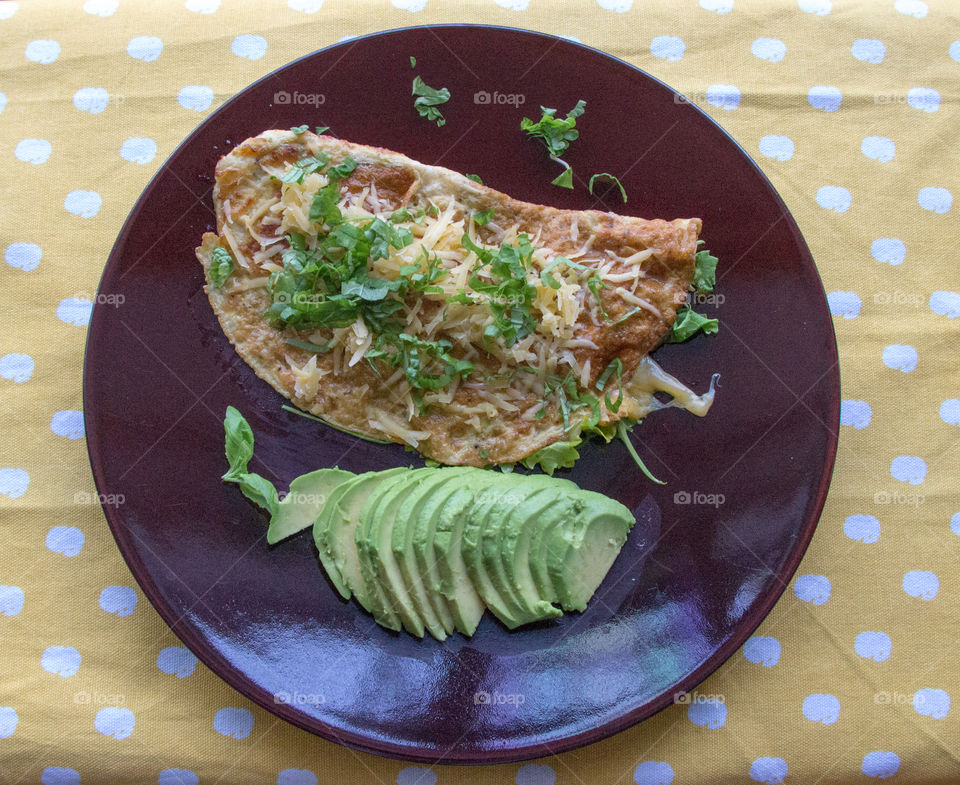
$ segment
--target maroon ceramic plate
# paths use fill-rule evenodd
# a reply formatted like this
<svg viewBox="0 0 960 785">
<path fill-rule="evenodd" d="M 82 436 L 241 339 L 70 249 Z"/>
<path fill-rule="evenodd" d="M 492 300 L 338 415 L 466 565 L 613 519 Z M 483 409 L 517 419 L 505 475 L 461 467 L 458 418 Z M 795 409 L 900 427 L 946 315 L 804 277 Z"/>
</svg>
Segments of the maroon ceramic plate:
<svg viewBox="0 0 960 785">
<path fill-rule="evenodd" d="M 598 740 L 648 717 L 711 673 L 748 637 L 784 590 L 812 535 L 826 495 L 835 453 L 839 403 L 836 343 L 823 289 L 807 247 L 782 201 L 749 157 L 712 121 L 654 78 L 601 52 L 546 35 L 493 27 L 449 26 L 394 31 L 345 42 L 296 61 L 249 87 L 213 114 L 173 154 L 137 202 L 109 258 L 99 292 L 125 296 L 122 307 L 96 306 L 90 325 L 84 376 L 84 410 L 93 474 L 101 494 L 124 494 L 125 504 L 104 509 L 115 539 L 144 592 L 174 631 L 211 669 L 242 693 L 279 716 L 326 738 L 372 752 L 420 761 L 489 762 L 531 758 Z M 281 411 L 282 399 L 237 357 L 210 310 L 193 250 L 213 222 L 210 189 L 218 157 L 249 135 L 304 123 L 328 125 L 338 137 L 402 152 L 418 160 L 481 175 L 486 183 L 517 198 L 567 208 L 599 207 L 647 217 L 703 217 L 706 245 L 721 258 L 719 293 L 725 301 L 702 306 L 721 321 L 719 337 L 661 348 L 655 357 L 669 371 L 702 392 L 715 371 L 723 375 L 715 406 L 704 420 L 672 408 L 656 413 L 634 432 L 640 454 L 667 486 L 646 482 L 619 443 L 588 446 L 570 477 L 582 486 L 609 494 L 636 511 L 639 523 L 587 612 L 512 633 L 488 616 L 472 639 L 418 640 L 381 629 L 354 604 L 341 601 L 320 569 L 309 534 L 268 549 L 264 515 L 218 478 L 224 470 L 222 418 L 228 404 L 246 414 L 258 439 L 254 467 L 282 488 L 299 473 L 336 464 L 356 472 L 422 462 L 398 446 L 374 445 Z M 557 171 L 541 147 L 518 130 L 522 115 L 538 116 L 539 104 L 566 111 L 583 97 L 588 105 L 567 158 L 577 173 L 616 172 L 629 194 L 629 205 L 602 188 L 603 199 L 549 185 Z M 412 54 L 426 83 L 451 89 L 442 129 L 416 116 L 410 94 Z"/>
</svg>

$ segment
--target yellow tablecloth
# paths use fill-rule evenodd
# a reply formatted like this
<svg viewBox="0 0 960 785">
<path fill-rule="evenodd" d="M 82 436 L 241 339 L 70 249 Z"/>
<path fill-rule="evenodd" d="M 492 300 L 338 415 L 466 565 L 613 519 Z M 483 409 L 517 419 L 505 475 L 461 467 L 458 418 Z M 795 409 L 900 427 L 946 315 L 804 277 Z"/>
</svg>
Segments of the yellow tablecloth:
<svg viewBox="0 0 960 785">
<path fill-rule="evenodd" d="M 466 0 L 274 0 L 258 3 L 235 0 L 61 0 L 57 2 L 0 2 L 0 247 L 6 256 L 0 274 L 0 783 L 279 783 L 514 783 L 855 783 L 881 777 L 911 783 L 960 783 L 960 372 L 959 195 L 960 25 L 954 0 L 812 0 L 761 2 L 754 0 Z M 757 159 L 791 208 L 814 252 L 834 312 L 842 362 L 843 422 L 835 477 L 818 532 L 793 584 L 751 641 L 696 692 L 724 703 L 715 727 L 704 727 L 680 704 L 605 742 L 529 765 L 427 769 L 349 751 L 287 725 L 244 699 L 194 660 L 139 593 L 95 504 L 76 503 L 93 490 L 82 433 L 80 380 L 89 299 L 122 221 L 158 166 L 195 125 L 238 90 L 287 61 L 348 36 L 413 24 L 467 21 L 510 25 L 570 36 L 637 64 L 697 101 Z M 224 707 L 252 712 L 253 730 L 241 740 L 219 734 L 213 718 Z"/>
</svg>

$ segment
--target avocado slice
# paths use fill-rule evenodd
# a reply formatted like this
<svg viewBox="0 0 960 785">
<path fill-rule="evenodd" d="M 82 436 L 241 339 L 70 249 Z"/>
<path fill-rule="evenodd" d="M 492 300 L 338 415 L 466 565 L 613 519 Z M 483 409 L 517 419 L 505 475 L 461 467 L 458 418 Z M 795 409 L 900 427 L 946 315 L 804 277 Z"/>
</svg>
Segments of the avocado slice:
<svg viewBox="0 0 960 785">
<path fill-rule="evenodd" d="M 520 607 L 510 596 L 504 596 L 493 574 L 488 573 L 483 555 L 483 539 L 485 531 L 496 527 L 499 514 L 523 499 L 525 488 L 529 489 L 530 484 L 524 482 L 523 476 L 506 475 L 498 482 L 478 492 L 470 509 L 466 511 L 462 539 L 463 560 L 471 580 L 484 602 L 494 615 L 512 630 L 526 622 Z M 495 544 L 496 531 L 493 535 Z"/>
<path fill-rule="evenodd" d="M 325 514 L 319 516 L 314 528 L 315 541 L 321 554 L 326 553 L 347 592 L 344 596 L 349 597 L 350 592 L 365 609 L 377 616 L 373 609 L 375 601 L 380 601 L 378 594 L 370 595 L 362 574 L 355 536 L 362 510 L 372 492 L 384 482 L 409 469 L 401 467 L 383 471 L 362 473 L 334 491 L 339 494 L 335 504 L 328 503 L 324 510 L 330 509 L 329 517 Z M 390 629 L 397 630 L 401 627 L 399 617 L 394 613 L 381 612 L 377 622 Z M 331 570 L 331 578 L 343 595 L 344 593 Z"/>
<path fill-rule="evenodd" d="M 555 587 L 550 573 L 547 567 L 547 550 L 554 545 L 548 534 L 557 527 L 573 525 L 582 511 L 585 504 L 584 500 L 576 493 L 557 494 L 556 503 L 545 508 L 538 517 L 529 535 L 529 543 L 528 564 L 532 579 L 540 598 L 552 603 L 559 603 L 559 591 Z"/>
<path fill-rule="evenodd" d="M 349 480 L 334 488 L 329 495 L 326 503 L 315 520 L 313 527 L 313 538 L 318 551 L 320 561 L 332 583 L 343 598 L 349 600 L 353 594 L 345 578 L 336 564 L 329 535 L 332 528 L 336 522 L 342 520 L 340 502 L 345 492 L 352 484 Z M 368 472 L 357 476 L 358 478 L 373 474 Z"/>
<path fill-rule="evenodd" d="M 410 633 L 422 638 L 424 633 L 424 620 L 419 614 L 404 583 L 392 549 L 392 532 L 396 519 L 396 511 L 405 497 L 432 469 L 414 469 L 387 480 L 372 493 L 363 509 L 355 536 L 360 556 L 360 565 L 369 592 L 376 591 L 384 598 L 389 608 L 399 616 L 403 627 Z M 441 635 L 443 630 L 437 625 L 434 629 Z"/>
<path fill-rule="evenodd" d="M 393 550 L 407 589 L 425 622 L 434 616 L 446 635 L 452 634 L 456 628 L 448 602 L 439 591 L 439 575 L 432 551 L 427 545 L 432 543 L 430 520 L 423 510 L 439 492 L 451 493 L 449 482 L 456 477 L 462 477 L 467 470 L 461 466 L 448 469 L 434 471 L 428 475 L 406 496 L 396 513 L 397 521 L 393 530 Z M 426 554 L 428 550 L 430 555 L 428 560 Z"/>
<path fill-rule="evenodd" d="M 469 479 L 482 470 L 469 467 L 454 467 L 437 471 L 434 481 L 428 480 L 422 500 L 414 514 L 417 522 L 413 545 L 417 568 L 428 584 L 428 594 L 436 607 L 445 606 L 452 619 L 455 629 L 468 636 L 474 633 L 486 608 L 465 572 L 459 573 L 449 564 L 440 560 L 440 548 L 436 547 L 438 524 L 443 518 L 445 507 L 455 494 L 462 500 L 471 495 L 469 491 Z M 452 547 L 450 535 L 444 535 L 439 539 L 448 547 Z M 451 553 L 451 560 L 458 556 L 462 564 L 462 558 L 458 545 L 456 554 Z"/>
<path fill-rule="evenodd" d="M 482 594 L 472 581 L 465 562 L 462 548 L 464 528 L 476 494 L 491 482 L 480 477 L 470 477 L 469 481 L 465 480 L 445 501 L 437 516 L 434 535 L 434 553 L 440 576 L 440 591 L 450 602 L 458 628 L 465 635 L 473 635 L 482 615 L 482 610 L 478 615 L 475 597 Z M 481 602 L 479 608 L 484 608 Z"/>
<path fill-rule="evenodd" d="M 560 605 L 565 610 L 583 610 L 614 562 L 635 522 L 633 514 L 622 504 L 599 493 L 581 490 L 576 494 L 583 502 L 583 508 L 572 525 L 557 525 L 546 533 L 546 566 Z"/>
<path fill-rule="evenodd" d="M 297 477 L 291 481 L 287 495 L 279 502 L 276 514 L 272 516 L 267 533 L 267 542 L 272 545 L 309 527 L 313 524 L 334 488 L 348 480 L 356 477 L 354 473 L 336 468 L 324 468 Z"/>
</svg>

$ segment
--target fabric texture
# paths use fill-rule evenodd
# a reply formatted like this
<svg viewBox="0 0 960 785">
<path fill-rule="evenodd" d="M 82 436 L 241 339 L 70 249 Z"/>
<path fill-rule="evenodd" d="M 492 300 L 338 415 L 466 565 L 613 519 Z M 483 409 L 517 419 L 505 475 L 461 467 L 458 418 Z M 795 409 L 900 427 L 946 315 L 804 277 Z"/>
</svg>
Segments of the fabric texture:
<svg viewBox="0 0 960 785">
<path fill-rule="evenodd" d="M 960 312 L 958 111 L 960 107 L 960 18 L 954 0 L 698 0 L 643 2 L 639 0 L 273 0 L 257 4 L 235 0 L 0 2 L 0 177 L 4 207 L 0 214 L 0 320 L 0 783 L 239 783 L 551 784 L 556 783 L 851 783 L 882 779 L 915 784 L 960 783 L 960 694 Z M 199 122 L 237 91 L 286 62 L 350 36 L 414 24 L 467 21 L 527 28 L 572 37 L 638 65 L 698 103 L 756 159 L 792 210 L 813 252 L 827 291 L 839 342 L 844 401 L 836 472 L 819 528 L 794 582 L 752 639 L 682 704 L 602 743 L 532 763 L 481 768 L 419 767 L 350 751 L 281 722 L 228 687 L 190 655 L 146 601 L 124 564 L 95 501 L 81 417 L 81 368 L 93 293 L 122 221 L 158 167 Z"/>
</svg>

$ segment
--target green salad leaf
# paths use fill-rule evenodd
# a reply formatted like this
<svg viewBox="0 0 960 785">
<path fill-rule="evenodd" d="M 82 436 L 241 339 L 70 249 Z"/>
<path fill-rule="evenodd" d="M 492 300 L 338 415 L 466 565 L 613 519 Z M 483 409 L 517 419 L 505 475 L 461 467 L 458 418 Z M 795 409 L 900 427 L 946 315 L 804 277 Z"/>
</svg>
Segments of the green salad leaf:
<svg viewBox="0 0 960 785">
<path fill-rule="evenodd" d="M 711 334 L 717 334 L 719 325 L 718 320 L 714 318 L 709 318 L 695 311 L 688 306 L 683 306 L 678 310 L 676 319 L 671 331 L 663 341 L 667 343 L 679 343 L 688 340 L 698 333 Z"/>
<path fill-rule="evenodd" d="M 707 250 L 702 250 L 695 253 L 695 271 L 693 280 L 693 284 L 698 293 L 713 293 L 716 282 L 716 270 L 718 262 L 718 258 L 714 256 Z"/>
<path fill-rule="evenodd" d="M 539 466 L 545 474 L 552 476 L 558 468 L 572 468 L 580 456 L 577 448 L 582 442 L 580 436 L 572 439 L 557 442 L 543 447 L 520 461 L 522 465 L 529 469 L 534 469 Z"/>
</svg>

